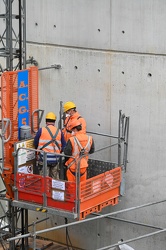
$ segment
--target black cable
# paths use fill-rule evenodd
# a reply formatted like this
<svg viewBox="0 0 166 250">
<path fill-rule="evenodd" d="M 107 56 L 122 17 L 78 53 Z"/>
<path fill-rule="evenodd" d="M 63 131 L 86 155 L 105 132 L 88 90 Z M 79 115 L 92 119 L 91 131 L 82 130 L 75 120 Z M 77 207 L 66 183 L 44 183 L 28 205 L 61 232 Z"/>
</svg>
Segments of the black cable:
<svg viewBox="0 0 166 250">
<path fill-rule="evenodd" d="M 68 237 L 68 230 L 66 226 L 66 241 L 67 249 L 69 250 Z M 67 218 L 65 218 L 65 224 L 67 224 Z"/>
<path fill-rule="evenodd" d="M 73 249 L 71 250 L 75 250 L 74 249 L 72 245 L 68 231 L 68 227 L 66 227 L 66 243 L 68 250 L 70 250 L 69 246 L 70 247 Z M 65 224 L 68 224 L 68 221 L 66 217 L 65 220 Z"/>
</svg>

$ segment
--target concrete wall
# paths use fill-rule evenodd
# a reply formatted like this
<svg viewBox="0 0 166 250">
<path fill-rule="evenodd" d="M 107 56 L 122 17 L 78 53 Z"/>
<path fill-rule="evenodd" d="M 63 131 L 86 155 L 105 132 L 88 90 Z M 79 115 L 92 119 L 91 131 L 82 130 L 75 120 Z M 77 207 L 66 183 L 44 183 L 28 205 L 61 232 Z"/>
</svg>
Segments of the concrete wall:
<svg viewBox="0 0 166 250">
<path fill-rule="evenodd" d="M 130 119 L 129 153 L 128 158 L 129 162 L 126 175 L 126 195 L 116 207 L 107 207 L 103 212 L 109 212 L 123 209 L 147 203 L 165 199 L 166 178 L 165 165 L 166 160 L 165 147 L 165 133 L 166 117 L 165 113 L 166 101 L 166 37 L 165 33 L 166 13 L 166 0 L 155 1 L 149 0 L 141 0 L 137 1 L 129 0 L 60 0 L 27 0 L 27 57 L 32 56 L 39 62 L 39 68 L 45 67 L 58 63 L 62 65 L 62 69 L 41 70 L 39 74 L 40 78 L 40 108 L 49 111 L 59 112 L 59 102 L 71 100 L 77 104 L 78 110 L 87 120 L 88 130 L 110 134 L 117 134 L 118 112 L 120 108 Z M 127 240 L 154 231 L 152 228 L 106 219 L 90 222 L 70 228 L 69 232 L 73 245 L 85 249 L 91 250 L 115 243 L 121 239 Z M 162 228 L 166 227 L 163 217 L 165 213 L 165 203 L 163 203 L 120 215 L 121 218 L 148 224 Z M 165 234 L 155 236 L 130 243 L 135 250 L 146 249 L 156 250 L 165 248 Z M 107 151 L 99 153 L 98 158 L 116 160 L 116 155 Z M 49 237 L 65 242 L 65 231 L 55 232 Z M 95 136 L 96 148 L 109 145 L 110 141 L 104 137 L 101 141 Z M 54 217 L 45 226 L 59 225 L 65 221 L 61 218 Z"/>
</svg>

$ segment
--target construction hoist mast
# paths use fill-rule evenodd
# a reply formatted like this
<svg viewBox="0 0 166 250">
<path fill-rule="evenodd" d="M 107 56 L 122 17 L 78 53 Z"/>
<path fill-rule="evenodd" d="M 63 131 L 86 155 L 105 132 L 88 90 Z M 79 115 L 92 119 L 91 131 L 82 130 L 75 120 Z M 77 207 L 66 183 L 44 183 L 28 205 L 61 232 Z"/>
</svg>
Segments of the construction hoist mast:
<svg viewBox="0 0 166 250">
<path fill-rule="evenodd" d="M 6 24 L 4 28 L 4 30 L 0 36 L 0 57 L 4 57 L 6 60 L 6 66 L 4 67 L 3 68 L 1 64 L 0 67 L 0 71 L 11 71 L 19 69 L 25 69 L 26 67 L 26 0 L 4 0 L 0 2 L 3 4 L 4 2 L 4 9 L 3 7 L 4 14 L 0 13 L 0 17 Z M 16 20 L 16 22 L 13 21 Z"/>
<path fill-rule="evenodd" d="M 3 0 L 2 2 L 1 0 L 0 21 L 4 23 L 4 29 L 0 35 L 0 57 L 6 58 L 5 59 L 2 67 L 0 63 L 0 73 L 7 71 L 13 71 L 26 68 L 26 0 Z M 23 232 L 24 223 L 25 219 L 28 219 L 27 212 L 22 209 L 18 209 L 11 206 L 11 200 L 8 200 L 8 210 L 6 213 L 6 222 L 4 218 L 6 225 L 8 222 L 8 228 L 7 232 L 11 235 L 15 235 L 16 230 L 14 221 L 17 221 L 17 215 L 18 217 L 21 211 L 22 229 Z M 5 135 L 6 126 L 8 126 L 9 119 L 3 118 L 3 113 L 1 109 L 1 122 L 2 128 L 1 126 L 2 131 L 1 132 L 2 136 Z M 15 243 L 9 244 L 9 249 L 15 249 Z M 2 160 L 1 173 L 4 166 L 4 155 L 2 155 Z M 4 250 L 5 249 L 5 245 L 3 240 L 1 240 L 1 244 Z M 1 239 L 3 239 L 4 232 L 1 228 Z M 2 153 L 4 150 L 3 140 L 2 141 Z M 3 104 L 1 104 L 2 109 Z M 7 140 L 5 138 L 2 139 Z M 23 245 L 24 247 L 24 240 Z M 3 25 L 0 26 L 3 27 Z M 1 87 L 2 89 L 2 84 Z"/>
</svg>

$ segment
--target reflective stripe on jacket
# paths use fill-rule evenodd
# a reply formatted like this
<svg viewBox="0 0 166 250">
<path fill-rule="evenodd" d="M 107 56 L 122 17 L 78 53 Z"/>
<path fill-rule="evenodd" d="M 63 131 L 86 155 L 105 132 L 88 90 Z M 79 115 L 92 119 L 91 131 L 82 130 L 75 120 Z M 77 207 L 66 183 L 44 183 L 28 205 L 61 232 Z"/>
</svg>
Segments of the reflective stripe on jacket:
<svg viewBox="0 0 166 250">
<path fill-rule="evenodd" d="M 71 116 L 66 118 L 64 123 L 64 127 L 63 131 L 65 140 L 67 143 L 68 139 L 73 135 L 71 135 L 71 131 L 70 124 L 74 122 L 72 121 L 79 119 L 80 122 L 82 126 L 82 133 L 86 133 L 86 122 L 84 118 L 82 117 L 81 116 L 78 112 L 76 112 Z"/>
<path fill-rule="evenodd" d="M 79 145 L 77 141 L 77 139 L 84 150 L 84 154 L 85 156 L 81 158 L 80 165 L 80 172 L 82 173 L 88 166 L 88 154 L 91 148 L 92 144 L 92 137 L 85 134 L 79 134 L 79 133 L 75 135 L 77 136 L 70 137 L 70 141 L 72 146 L 72 156 L 76 159 L 70 158 L 68 159 L 65 164 L 70 170 L 74 172 L 80 156 L 81 151 L 81 147 Z"/>
<path fill-rule="evenodd" d="M 55 139 L 57 142 L 59 146 L 59 148 L 54 141 L 53 142 L 51 136 L 48 131 L 44 126 L 42 129 L 41 135 L 39 140 L 38 149 L 41 149 L 46 152 L 51 153 L 58 153 L 58 155 L 61 151 L 62 146 L 61 141 L 61 132 L 59 131 Z M 53 135 L 54 136 L 57 130 L 57 128 L 56 127 L 52 125 L 48 125 L 48 126 L 51 131 Z M 42 147 L 46 145 L 49 141 L 50 142 L 47 146 L 42 149 Z"/>
</svg>

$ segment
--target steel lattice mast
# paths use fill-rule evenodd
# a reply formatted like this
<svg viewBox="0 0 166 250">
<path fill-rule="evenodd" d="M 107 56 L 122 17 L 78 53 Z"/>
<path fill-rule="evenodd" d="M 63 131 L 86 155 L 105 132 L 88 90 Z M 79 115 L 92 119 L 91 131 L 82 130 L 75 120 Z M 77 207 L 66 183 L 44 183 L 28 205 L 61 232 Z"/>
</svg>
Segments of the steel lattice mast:
<svg viewBox="0 0 166 250">
<path fill-rule="evenodd" d="M 4 29 L 0 35 L 0 57 L 4 57 L 6 60 L 6 65 L 1 66 L 0 71 L 5 71 L 3 70 L 12 71 L 18 69 L 26 68 L 26 0 L 20 0 L 16 1 L 12 0 L 4 0 L 0 3 L 5 5 L 3 9 L 5 13 L 3 14 L 0 13 L 0 21 L 4 22 L 5 20 L 6 25 Z"/>
</svg>

